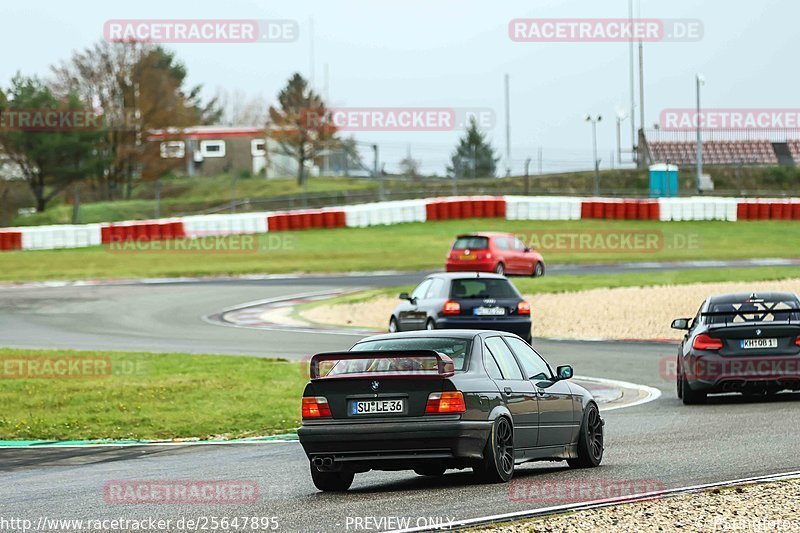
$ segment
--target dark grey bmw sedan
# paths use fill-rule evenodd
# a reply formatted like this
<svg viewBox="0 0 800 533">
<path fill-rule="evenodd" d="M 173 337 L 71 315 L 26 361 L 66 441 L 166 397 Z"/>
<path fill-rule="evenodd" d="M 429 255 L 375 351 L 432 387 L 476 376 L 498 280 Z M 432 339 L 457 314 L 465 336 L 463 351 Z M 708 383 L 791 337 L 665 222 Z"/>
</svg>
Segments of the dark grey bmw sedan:
<svg viewBox="0 0 800 533">
<path fill-rule="evenodd" d="M 302 424 L 297 433 L 310 462 L 311 475 L 318 490 L 340 491 L 349 489 L 356 473 L 372 470 L 414 470 L 418 475 L 440 476 L 448 469 L 472 468 L 479 480 L 502 483 L 512 478 L 515 465 L 531 461 L 567 461 L 571 467 L 598 467 L 603 457 L 604 424 L 595 401 L 589 391 L 570 381 L 573 369 L 562 365 L 555 370 L 529 345 L 517 336 L 506 332 L 471 330 L 445 330 L 412 332 L 373 336 L 360 341 L 348 352 L 316 354 L 311 360 L 310 377 L 302 398 Z"/>
</svg>

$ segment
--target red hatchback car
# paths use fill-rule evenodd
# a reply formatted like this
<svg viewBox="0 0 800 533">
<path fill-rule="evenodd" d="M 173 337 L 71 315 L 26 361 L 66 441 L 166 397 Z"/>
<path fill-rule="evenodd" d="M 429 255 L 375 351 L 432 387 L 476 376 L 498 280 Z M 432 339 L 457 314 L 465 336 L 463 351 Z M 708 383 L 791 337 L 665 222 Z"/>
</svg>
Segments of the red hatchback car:
<svg viewBox="0 0 800 533">
<path fill-rule="evenodd" d="M 527 247 L 517 238 L 507 233 L 484 232 L 458 236 L 446 260 L 446 271 L 451 272 L 473 271 L 482 272 L 494 272 L 500 274 L 535 276 L 543 276 L 545 272 L 545 266 L 543 258 L 539 253 Z"/>
</svg>

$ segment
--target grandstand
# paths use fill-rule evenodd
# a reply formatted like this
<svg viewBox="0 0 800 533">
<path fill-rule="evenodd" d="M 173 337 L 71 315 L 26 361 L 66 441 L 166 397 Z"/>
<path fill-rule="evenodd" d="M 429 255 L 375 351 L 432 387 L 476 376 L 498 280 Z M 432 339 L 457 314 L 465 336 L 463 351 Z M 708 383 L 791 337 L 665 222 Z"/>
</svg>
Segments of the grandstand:
<svg viewBox="0 0 800 533">
<path fill-rule="evenodd" d="M 709 166 L 794 166 L 800 162 L 800 130 L 764 131 L 729 131 L 715 130 L 701 132 L 703 163 Z M 639 165 L 644 166 L 655 163 L 671 163 L 681 166 L 691 166 L 696 164 L 696 133 L 691 131 L 668 131 L 655 129 L 644 132 L 640 136 Z"/>
</svg>

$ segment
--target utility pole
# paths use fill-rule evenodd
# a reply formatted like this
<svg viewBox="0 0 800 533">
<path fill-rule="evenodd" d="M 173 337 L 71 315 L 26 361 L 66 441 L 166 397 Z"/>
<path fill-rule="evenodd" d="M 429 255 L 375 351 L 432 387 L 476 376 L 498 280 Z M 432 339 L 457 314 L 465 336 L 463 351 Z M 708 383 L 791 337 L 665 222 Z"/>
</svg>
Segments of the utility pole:
<svg viewBox="0 0 800 533">
<path fill-rule="evenodd" d="M 155 200 L 155 207 L 154 218 L 159 220 L 160 216 L 160 212 L 161 190 L 161 185 L 160 178 L 157 178 L 154 184 Z"/>
<path fill-rule="evenodd" d="M 529 167 L 531 160 L 529 156 L 525 161 L 525 168 L 524 175 L 525 179 L 524 184 L 525 189 L 524 190 L 526 196 L 530 194 L 530 184 Z"/>
<path fill-rule="evenodd" d="M 640 129 L 644 129 L 646 124 L 645 119 L 644 81 L 644 70 L 643 47 L 643 42 L 640 38 L 639 43 L 639 100 L 640 122 Z M 638 2 L 638 9 L 637 20 L 641 20 L 641 0 Z"/>
<path fill-rule="evenodd" d="M 632 157 L 635 158 L 636 146 L 635 119 L 635 89 L 634 50 L 633 37 L 631 32 L 631 37 L 629 41 L 629 72 L 630 94 L 630 111 L 631 123 L 630 127 L 631 143 L 631 149 Z M 629 23 L 632 28 L 633 22 L 633 0 L 628 0 Z"/>
<path fill-rule="evenodd" d="M 385 198 L 384 184 L 382 175 L 380 175 L 379 170 L 379 148 L 377 144 L 373 144 L 372 146 L 374 153 L 373 172 L 374 178 L 378 180 L 379 192 L 379 200 L 383 201 Z"/>
<path fill-rule="evenodd" d="M 538 155 L 537 159 L 538 163 L 538 175 L 542 175 L 543 170 L 542 151 L 543 151 L 541 145 L 538 149 Z"/>
<path fill-rule="evenodd" d="M 511 170 L 510 124 L 510 94 L 509 87 L 510 83 L 508 73 L 505 76 L 505 111 L 506 133 L 506 177 L 510 176 Z"/>
<path fill-rule="evenodd" d="M 594 168 L 594 196 L 599 197 L 599 182 L 600 178 L 599 171 L 599 161 L 597 153 L 597 138 L 596 131 L 597 123 L 602 120 L 601 114 L 594 117 L 588 114 L 585 117 L 585 121 L 591 123 L 592 127 L 593 150 Z"/>
<path fill-rule="evenodd" d="M 703 85 L 705 81 L 703 76 L 697 73 L 696 78 L 696 162 L 697 166 L 696 171 L 696 189 L 698 194 L 701 194 L 701 180 L 703 168 L 702 144 L 701 131 L 701 122 L 700 118 L 701 110 L 701 85 Z"/>
</svg>

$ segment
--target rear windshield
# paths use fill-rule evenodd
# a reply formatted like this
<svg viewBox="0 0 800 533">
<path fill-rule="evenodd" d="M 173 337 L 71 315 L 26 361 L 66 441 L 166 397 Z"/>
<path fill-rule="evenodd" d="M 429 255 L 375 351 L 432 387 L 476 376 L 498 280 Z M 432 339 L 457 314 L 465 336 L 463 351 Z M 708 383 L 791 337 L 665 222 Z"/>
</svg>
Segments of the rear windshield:
<svg viewBox="0 0 800 533">
<path fill-rule="evenodd" d="M 725 313 L 722 315 L 706 316 L 707 324 L 741 323 L 756 322 L 788 321 L 800 321 L 800 312 L 777 312 L 773 313 L 770 311 L 781 311 L 798 309 L 798 303 L 794 301 L 757 301 L 753 302 L 711 304 L 707 312 L 716 313 Z"/>
<path fill-rule="evenodd" d="M 456 372 L 464 369 L 466 355 L 471 347 L 471 340 L 466 339 L 439 337 L 431 337 L 429 338 L 403 338 L 366 341 L 355 345 L 350 351 L 425 350 L 432 350 L 448 356 L 453 360 Z M 418 361 L 409 361 L 413 365 L 417 365 Z M 421 358 L 405 358 L 413 360 Z M 406 360 L 401 359 L 397 362 Z"/>
<path fill-rule="evenodd" d="M 453 246 L 453 250 L 464 250 L 468 249 L 473 250 L 483 250 L 488 249 L 488 237 L 472 237 L 466 236 L 466 237 L 458 237 Z"/>
<path fill-rule="evenodd" d="M 475 278 L 468 278 L 464 279 L 456 279 L 452 280 L 450 298 L 514 298 L 519 296 L 512 284 L 507 279 Z"/>
</svg>

